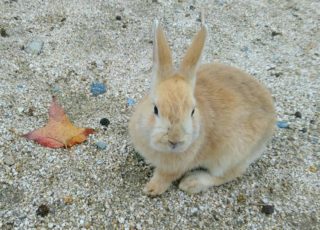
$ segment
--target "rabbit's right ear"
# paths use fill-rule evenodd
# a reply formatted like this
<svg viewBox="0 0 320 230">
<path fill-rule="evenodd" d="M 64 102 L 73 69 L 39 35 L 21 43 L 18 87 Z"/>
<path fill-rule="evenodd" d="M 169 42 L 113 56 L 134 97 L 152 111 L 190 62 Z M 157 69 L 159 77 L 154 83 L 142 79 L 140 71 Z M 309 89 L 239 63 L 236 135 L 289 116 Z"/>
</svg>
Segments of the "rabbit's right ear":
<svg viewBox="0 0 320 230">
<path fill-rule="evenodd" d="M 166 78 L 172 73 L 173 69 L 171 50 L 170 49 L 163 30 L 161 26 L 159 24 L 157 20 L 155 20 L 153 26 L 153 33 L 154 37 L 153 44 L 153 83 L 155 84 L 160 81 L 165 79 Z"/>
</svg>

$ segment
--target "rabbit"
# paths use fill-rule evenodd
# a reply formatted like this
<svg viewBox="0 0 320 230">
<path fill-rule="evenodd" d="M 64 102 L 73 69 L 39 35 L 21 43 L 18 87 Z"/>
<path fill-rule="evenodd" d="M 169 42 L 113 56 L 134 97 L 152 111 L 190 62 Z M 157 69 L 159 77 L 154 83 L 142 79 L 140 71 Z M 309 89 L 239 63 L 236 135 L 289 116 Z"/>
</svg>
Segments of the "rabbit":
<svg viewBox="0 0 320 230">
<path fill-rule="evenodd" d="M 150 196 L 156 196 L 165 192 L 173 182 L 181 178 L 179 185 L 179 189 L 191 194 L 204 191 L 213 186 L 218 186 L 233 180 L 243 174 L 248 166 L 260 156 L 267 142 L 271 139 L 275 126 L 275 110 L 271 95 L 267 89 L 251 76 L 237 68 L 218 63 L 199 65 L 207 35 L 207 28 L 203 23 L 200 30 L 196 35 L 182 60 L 179 68 L 175 69 L 172 62 L 171 51 L 162 28 L 156 20 L 154 24 L 153 61 L 151 91 L 137 104 L 129 122 L 129 134 L 135 148 L 154 168 L 153 176 L 143 189 L 144 193 Z M 206 170 L 194 170 L 201 168 Z"/>
</svg>

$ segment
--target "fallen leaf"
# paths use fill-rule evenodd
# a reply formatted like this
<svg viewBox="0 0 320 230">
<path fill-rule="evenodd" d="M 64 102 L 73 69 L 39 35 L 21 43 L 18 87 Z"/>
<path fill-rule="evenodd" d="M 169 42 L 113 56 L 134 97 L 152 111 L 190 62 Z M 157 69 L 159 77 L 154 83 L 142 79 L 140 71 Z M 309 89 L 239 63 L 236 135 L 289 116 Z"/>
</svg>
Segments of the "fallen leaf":
<svg viewBox="0 0 320 230">
<path fill-rule="evenodd" d="M 86 140 L 88 135 L 94 133 L 94 130 L 90 128 L 81 128 L 77 127 L 72 124 L 61 106 L 56 102 L 56 98 L 54 96 L 49 109 L 49 120 L 46 126 L 36 130 L 24 135 L 28 139 L 33 140 L 43 146 L 53 148 L 70 147 L 76 144 L 82 143 Z"/>
</svg>

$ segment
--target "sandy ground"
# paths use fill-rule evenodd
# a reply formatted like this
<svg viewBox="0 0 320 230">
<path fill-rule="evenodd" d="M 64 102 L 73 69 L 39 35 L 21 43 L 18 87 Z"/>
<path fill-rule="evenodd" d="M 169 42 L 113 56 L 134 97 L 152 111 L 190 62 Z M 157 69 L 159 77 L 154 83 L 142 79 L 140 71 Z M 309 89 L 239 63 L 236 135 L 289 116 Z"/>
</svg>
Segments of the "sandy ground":
<svg viewBox="0 0 320 230">
<path fill-rule="evenodd" d="M 172 229 L 320 229 L 320 184 L 319 180 L 320 156 L 320 94 L 320 46 L 320 2 L 315 0 L 287 1 L 248 0 L 240 1 L 225 0 L 203 1 L 181 0 L 177 1 L 151 0 L 128 1 L 44 0 L 0 0 L 0 217 L 0 229 L 7 229 Z M 206 193 L 190 195 L 178 190 L 176 183 L 164 195 L 152 199 L 142 194 L 142 189 L 153 171 L 133 149 L 128 136 L 127 123 L 133 107 L 128 104 L 128 98 L 137 101 L 149 90 L 152 49 L 150 32 L 153 18 L 158 17 L 165 28 L 177 62 L 199 27 L 199 14 L 201 6 L 206 8 L 209 37 L 203 62 L 218 61 L 245 69 L 270 89 L 276 101 L 278 120 L 287 122 L 290 128 L 278 129 L 262 158 L 250 166 L 244 177 L 222 186 L 212 188 Z M 95 128 L 98 132 L 85 143 L 68 149 L 48 149 L 21 137 L 21 135 L 44 125 L 48 118 L 47 112 L 52 95 L 56 95 L 71 119 L 78 126 Z M 90 92 L 90 85 L 94 82 L 103 82 L 107 88 L 107 92 L 94 98 Z M 274 213 L 267 215 L 261 211 L 263 204 L 274 205 Z M 111 123 L 107 129 L 99 124 L 101 118 L 108 118 Z M 97 140 L 108 144 L 105 150 L 97 148 Z M 40 47 L 32 47 L 32 41 L 40 41 Z M 38 48 L 42 51 L 38 54 L 31 50 Z"/>
</svg>

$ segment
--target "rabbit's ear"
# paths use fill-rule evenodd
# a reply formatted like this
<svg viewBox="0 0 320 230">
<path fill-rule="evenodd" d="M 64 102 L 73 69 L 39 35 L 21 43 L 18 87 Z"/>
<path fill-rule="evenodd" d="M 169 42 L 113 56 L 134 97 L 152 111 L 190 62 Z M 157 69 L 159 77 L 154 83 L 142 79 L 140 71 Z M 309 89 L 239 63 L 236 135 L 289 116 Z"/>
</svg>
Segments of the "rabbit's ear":
<svg viewBox="0 0 320 230">
<path fill-rule="evenodd" d="M 205 44 L 207 33 L 207 29 L 205 25 L 202 25 L 202 27 L 193 40 L 192 43 L 188 49 L 183 59 L 180 67 L 180 71 L 190 80 L 194 82 L 195 78 L 195 74 L 197 70 L 198 63 L 199 63 L 201 58 L 203 49 Z"/>
<path fill-rule="evenodd" d="M 157 82 L 162 80 L 169 76 L 173 69 L 171 50 L 170 49 L 163 30 L 161 26 L 159 24 L 157 20 L 154 21 L 153 30 L 154 35 L 153 46 L 153 74 L 156 81 L 154 82 Z"/>
</svg>

